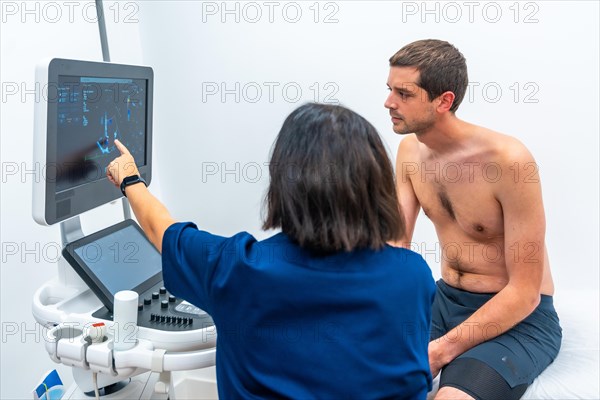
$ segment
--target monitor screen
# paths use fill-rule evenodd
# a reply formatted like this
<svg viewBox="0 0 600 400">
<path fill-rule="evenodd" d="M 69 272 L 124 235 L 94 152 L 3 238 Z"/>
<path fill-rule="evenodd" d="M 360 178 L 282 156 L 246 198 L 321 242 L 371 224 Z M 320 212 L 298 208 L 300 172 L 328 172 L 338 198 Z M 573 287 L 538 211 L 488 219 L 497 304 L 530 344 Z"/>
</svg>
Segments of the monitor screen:
<svg viewBox="0 0 600 400">
<path fill-rule="evenodd" d="M 57 113 L 57 163 L 56 194 L 64 191 L 105 177 L 106 166 L 120 154 L 114 144 L 114 139 L 119 139 L 133 155 L 138 168 L 146 164 L 146 105 L 147 81 L 140 79 L 106 78 L 96 77 L 60 76 L 58 78 L 57 94 L 58 98 Z"/>
<path fill-rule="evenodd" d="M 74 250 L 81 260 L 90 270 L 106 287 L 113 297 L 118 291 L 134 289 L 157 274 L 161 272 L 162 265 L 161 256 L 151 244 L 132 226 L 127 227 L 79 247 Z"/>
<path fill-rule="evenodd" d="M 139 226 L 133 220 L 127 220 L 68 244 L 63 251 L 63 255 L 79 275 L 88 285 L 109 310 L 112 310 L 114 295 L 121 290 L 133 290 L 141 294 L 162 280 L 162 260 L 160 254 L 144 235 Z"/>
<path fill-rule="evenodd" d="M 110 162 L 120 155 L 113 142 L 118 139 L 130 150 L 142 177 L 150 184 L 152 165 L 152 114 L 153 72 L 151 67 L 64 59 L 52 59 L 40 63 L 36 70 L 36 79 L 42 89 L 42 101 L 36 102 L 34 125 L 34 162 L 41 167 L 41 178 L 33 181 L 33 217 L 39 224 L 50 225 L 70 218 L 119 198 L 123 195 L 119 189 L 110 184 L 106 176 L 106 168 Z"/>
</svg>

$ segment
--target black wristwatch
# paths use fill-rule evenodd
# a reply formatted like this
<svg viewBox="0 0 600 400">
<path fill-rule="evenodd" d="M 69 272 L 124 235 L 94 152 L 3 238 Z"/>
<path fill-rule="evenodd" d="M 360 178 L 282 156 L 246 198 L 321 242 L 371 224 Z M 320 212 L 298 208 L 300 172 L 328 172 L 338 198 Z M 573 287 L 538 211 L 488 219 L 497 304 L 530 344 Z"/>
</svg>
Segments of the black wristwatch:
<svg viewBox="0 0 600 400">
<path fill-rule="evenodd" d="M 133 175 L 124 178 L 120 186 L 120 188 L 124 196 L 127 197 L 125 192 L 125 188 L 128 186 L 139 183 L 144 183 L 145 187 L 147 184 L 145 180 L 138 175 Z"/>
</svg>

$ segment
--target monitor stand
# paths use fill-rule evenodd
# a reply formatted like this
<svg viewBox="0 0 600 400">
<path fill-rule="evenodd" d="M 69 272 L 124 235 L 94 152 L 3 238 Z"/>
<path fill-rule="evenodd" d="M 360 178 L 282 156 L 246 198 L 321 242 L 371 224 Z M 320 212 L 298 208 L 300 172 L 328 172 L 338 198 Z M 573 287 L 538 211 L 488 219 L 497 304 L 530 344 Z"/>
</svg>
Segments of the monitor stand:
<svg viewBox="0 0 600 400">
<path fill-rule="evenodd" d="M 79 289 L 82 291 L 89 290 L 87 286 L 65 259 L 64 257 L 60 257 L 57 264 L 58 270 L 58 279 L 59 285 L 72 288 Z M 69 243 L 84 237 L 83 231 L 82 231 L 80 218 L 79 215 L 60 223 L 61 243 L 63 248 Z"/>
</svg>

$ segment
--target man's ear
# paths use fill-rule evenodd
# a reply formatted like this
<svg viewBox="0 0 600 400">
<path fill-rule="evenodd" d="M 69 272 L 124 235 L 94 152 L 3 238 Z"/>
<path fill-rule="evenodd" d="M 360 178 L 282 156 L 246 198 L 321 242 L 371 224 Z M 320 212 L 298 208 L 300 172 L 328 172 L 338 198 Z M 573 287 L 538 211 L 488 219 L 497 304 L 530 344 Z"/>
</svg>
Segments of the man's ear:
<svg viewBox="0 0 600 400">
<path fill-rule="evenodd" d="M 455 98 L 455 94 L 450 91 L 448 91 L 443 93 L 438 97 L 439 105 L 438 103 L 437 111 L 441 112 L 445 112 L 449 111 L 453 104 Z"/>
</svg>

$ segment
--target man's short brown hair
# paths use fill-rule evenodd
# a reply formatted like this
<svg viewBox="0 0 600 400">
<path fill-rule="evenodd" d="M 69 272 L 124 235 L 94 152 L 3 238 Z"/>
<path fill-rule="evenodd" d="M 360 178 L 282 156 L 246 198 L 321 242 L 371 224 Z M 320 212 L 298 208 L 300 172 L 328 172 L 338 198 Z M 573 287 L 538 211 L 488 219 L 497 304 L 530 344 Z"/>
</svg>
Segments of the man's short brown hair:
<svg viewBox="0 0 600 400">
<path fill-rule="evenodd" d="M 468 84 L 468 77 L 466 61 L 458 49 L 448 42 L 434 39 L 416 41 L 405 46 L 392 56 L 389 61 L 391 67 L 415 67 L 420 74 L 418 85 L 428 93 L 429 101 L 431 101 L 447 91 L 452 91 L 456 97 L 449 111 L 455 112 L 464 98 Z"/>
</svg>

